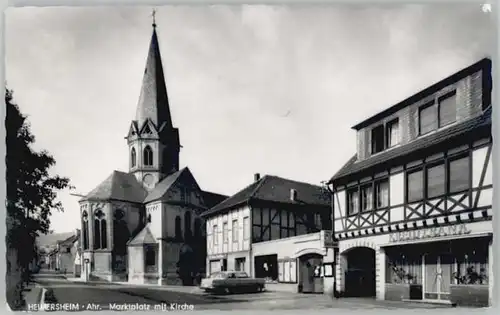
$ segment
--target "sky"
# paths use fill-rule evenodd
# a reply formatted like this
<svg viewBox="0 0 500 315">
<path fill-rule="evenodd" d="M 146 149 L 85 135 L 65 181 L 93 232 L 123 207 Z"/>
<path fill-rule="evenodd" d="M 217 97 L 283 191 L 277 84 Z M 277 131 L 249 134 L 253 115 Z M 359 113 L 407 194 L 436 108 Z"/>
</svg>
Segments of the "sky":
<svg viewBox="0 0 500 315">
<path fill-rule="evenodd" d="M 174 126 L 180 129 L 181 151 L 181 167 L 188 166 L 203 190 L 232 195 L 252 182 L 254 173 L 269 174 L 318 185 L 329 178 L 355 153 L 356 135 L 352 126 L 457 71 L 495 52 L 495 25 L 492 15 L 482 11 L 480 4 L 376 5 L 331 5 L 263 6 L 157 6 L 156 23 Z M 87 194 L 115 170 L 128 171 L 128 147 L 124 138 L 135 115 L 152 28 L 151 7 L 57 7 L 31 8 L 9 8 L 6 12 L 6 74 L 8 87 L 14 90 L 14 97 L 22 112 L 27 115 L 36 138 L 36 149 L 47 149 L 58 162 L 51 172 L 70 178 L 76 193 Z M 58 195 L 65 209 L 63 213 L 53 213 L 51 228 L 57 232 L 68 232 L 80 227 L 78 198 L 63 190 Z"/>
</svg>

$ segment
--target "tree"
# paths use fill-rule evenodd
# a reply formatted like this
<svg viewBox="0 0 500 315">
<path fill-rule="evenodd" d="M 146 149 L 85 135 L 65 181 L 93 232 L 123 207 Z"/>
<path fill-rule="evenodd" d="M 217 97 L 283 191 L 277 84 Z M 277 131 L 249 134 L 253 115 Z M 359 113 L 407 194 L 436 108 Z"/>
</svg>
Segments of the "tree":
<svg viewBox="0 0 500 315">
<path fill-rule="evenodd" d="M 35 239 L 40 234 L 48 234 L 50 225 L 50 216 L 53 210 L 64 211 L 61 202 L 57 200 L 57 191 L 70 187 L 68 178 L 49 174 L 49 169 L 55 165 L 55 160 L 47 151 L 35 152 L 32 147 L 36 137 L 31 133 L 27 117 L 21 113 L 18 106 L 13 101 L 13 94 L 11 90 L 6 89 L 5 99 L 6 107 L 6 168 L 7 190 L 7 227 L 6 244 L 8 249 L 14 249 L 17 253 L 17 262 L 24 276 L 29 274 L 28 265 L 36 257 L 35 246 Z"/>
</svg>

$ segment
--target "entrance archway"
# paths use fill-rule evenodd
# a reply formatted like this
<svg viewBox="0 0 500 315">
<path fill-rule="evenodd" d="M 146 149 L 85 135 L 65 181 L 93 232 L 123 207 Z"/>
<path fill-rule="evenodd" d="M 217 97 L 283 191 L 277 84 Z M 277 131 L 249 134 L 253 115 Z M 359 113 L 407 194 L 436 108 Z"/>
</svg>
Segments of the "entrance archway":
<svg viewBox="0 0 500 315">
<path fill-rule="evenodd" d="M 300 256 L 298 260 L 299 260 L 299 292 L 304 293 L 323 293 L 323 279 L 320 273 L 323 261 L 323 256 L 316 253 L 309 253 Z"/>
<path fill-rule="evenodd" d="M 367 247 L 356 247 L 343 254 L 346 258 L 347 262 L 347 268 L 345 272 L 345 295 L 349 297 L 376 297 L 376 283 L 375 260 L 375 250 Z"/>
</svg>

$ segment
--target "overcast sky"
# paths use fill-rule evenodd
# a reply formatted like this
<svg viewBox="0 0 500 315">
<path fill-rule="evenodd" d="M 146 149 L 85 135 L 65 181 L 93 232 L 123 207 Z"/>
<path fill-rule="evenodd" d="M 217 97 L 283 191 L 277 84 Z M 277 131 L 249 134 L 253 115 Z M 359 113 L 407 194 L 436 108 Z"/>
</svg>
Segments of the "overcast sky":
<svg viewBox="0 0 500 315">
<path fill-rule="evenodd" d="M 330 5 L 326 6 L 167 6 L 157 8 L 158 33 L 174 125 L 180 129 L 181 150 L 181 166 L 189 166 L 202 189 L 230 195 L 252 182 L 254 173 L 271 174 L 316 184 L 330 177 L 355 153 L 355 134 L 351 126 L 492 53 L 495 42 L 493 19 L 484 15 L 479 4 L 405 6 Z M 150 7 L 98 7 L 92 8 L 11 8 L 6 12 L 6 51 L 7 81 L 23 113 L 28 114 L 38 147 L 49 150 L 58 161 L 54 171 L 70 178 L 78 193 L 88 193 L 114 170 L 128 171 L 128 153 L 125 138 L 130 122 L 134 118 L 152 29 Z M 78 198 L 64 192 L 59 195 L 66 212 L 53 214 L 52 228 L 59 232 L 71 231 L 79 227 Z"/>
</svg>

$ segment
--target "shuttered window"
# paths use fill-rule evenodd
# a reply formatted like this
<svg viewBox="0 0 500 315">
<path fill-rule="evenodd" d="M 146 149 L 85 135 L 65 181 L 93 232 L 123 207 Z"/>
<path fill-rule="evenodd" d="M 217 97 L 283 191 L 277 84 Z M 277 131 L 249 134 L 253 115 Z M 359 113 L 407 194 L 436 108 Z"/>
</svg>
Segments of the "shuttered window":
<svg viewBox="0 0 500 315">
<path fill-rule="evenodd" d="M 442 127 L 452 123 L 456 121 L 456 95 L 457 94 L 453 93 L 451 94 L 446 96 L 439 101 L 439 127 Z"/>
<path fill-rule="evenodd" d="M 423 172 L 424 171 L 420 170 L 418 171 L 414 171 L 410 173 L 407 174 L 407 196 L 408 202 L 412 202 L 422 200 L 423 198 Z"/>
<path fill-rule="evenodd" d="M 439 196 L 445 195 L 446 186 L 445 169 L 444 164 L 440 164 L 427 168 L 427 198 L 433 198 Z"/>
<path fill-rule="evenodd" d="M 437 112 L 436 106 L 433 104 L 429 104 L 431 105 L 425 105 L 419 109 L 419 135 L 423 135 L 436 129 L 437 129 L 437 125 L 438 121 Z"/>
<path fill-rule="evenodd" d="M 468 156 L 457 159 L 449 161 L 449 189 L 450 193 L 458 192 L 463 191 L 469 189 L 470 185 L 470 160 Z"/>
</svg>

